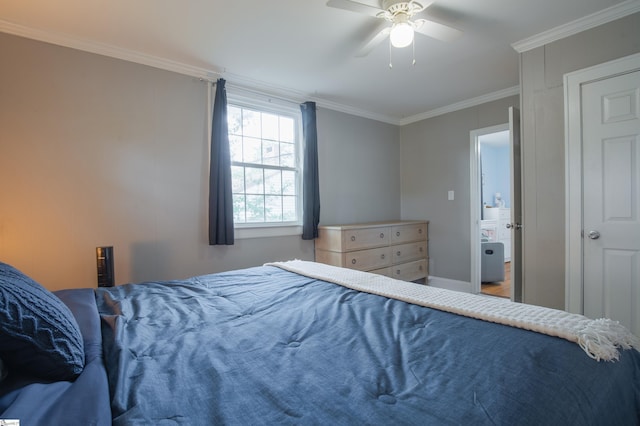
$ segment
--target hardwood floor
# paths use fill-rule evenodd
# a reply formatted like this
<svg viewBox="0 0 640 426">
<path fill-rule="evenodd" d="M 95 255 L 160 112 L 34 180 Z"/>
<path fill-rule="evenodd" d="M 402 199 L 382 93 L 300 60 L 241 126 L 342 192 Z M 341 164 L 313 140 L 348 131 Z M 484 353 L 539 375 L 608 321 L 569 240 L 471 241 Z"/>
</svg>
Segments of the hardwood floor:
<svg viewBox="0 0 640 426">
<path fill-rule="evenodd" d="M 492 283 L 481 283 L 481 293 L 494 296 L 506 298 L 510 298 L 511 294 L 511 279 L 510 262 L 505 262 L 505 281 Z"/>
</svg>

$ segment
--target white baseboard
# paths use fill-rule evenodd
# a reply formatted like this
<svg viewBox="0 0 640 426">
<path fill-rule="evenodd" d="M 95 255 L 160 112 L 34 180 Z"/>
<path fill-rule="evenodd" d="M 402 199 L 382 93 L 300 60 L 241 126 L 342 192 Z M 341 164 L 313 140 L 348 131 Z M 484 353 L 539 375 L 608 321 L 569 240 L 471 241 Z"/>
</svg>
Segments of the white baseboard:
<svg viewBox="0 0 640 426">
<path fill-rule="evenodd" d="M 428 285 L 439 288 L 443 288 L 451 290 L 460 291 L 470 293 L 472 294 L 471 283 L 462 281 L 445 278 L 432 276 L 429 276 Z"/>
</svg>

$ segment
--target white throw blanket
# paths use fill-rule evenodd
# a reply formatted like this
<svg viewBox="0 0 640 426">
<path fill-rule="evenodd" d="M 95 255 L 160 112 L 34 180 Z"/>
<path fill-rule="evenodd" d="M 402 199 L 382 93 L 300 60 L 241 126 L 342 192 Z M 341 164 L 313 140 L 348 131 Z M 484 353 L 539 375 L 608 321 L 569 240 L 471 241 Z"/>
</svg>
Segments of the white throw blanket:
<svg viewBox="0 0 640 426">
<path fill-rule="evenodd" d="M 580 315 L 543 307 L 511 302 L 499 298 L 486 297 L 427 286 L 393 279 L 385 276 L 306 261 L 294 260 L 293 261 L 268 263 L 264 266 L 273 266 L 305 276 L 338 284 L 351 289 L 396 299 L 410 303 L 474 318 L 524 329 L 562 338 L 579 344 L 592 359 L 610 361 L 619 359 L 619 348 L 626 349 L 634 348 L 640 352 L 640 340 L 617 321 L 606 319 L 593 320 Z"/>
</svg>

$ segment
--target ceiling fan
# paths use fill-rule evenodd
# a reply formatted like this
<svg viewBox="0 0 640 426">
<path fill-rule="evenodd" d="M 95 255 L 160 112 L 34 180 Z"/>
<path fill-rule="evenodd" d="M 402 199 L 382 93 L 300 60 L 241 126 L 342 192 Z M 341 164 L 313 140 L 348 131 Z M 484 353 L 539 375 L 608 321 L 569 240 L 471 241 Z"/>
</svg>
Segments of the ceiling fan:
<svg viewBox="0 0 640 426">
<path fill-rule="evenodd" d="M 434 1 L 414 1 L 382 0 L 378 2 L 382 7 L 376 7 L 353 0 L 328 0 L 327 6 L 363 14 L 385 20 L 378 28 L 364 43 L 356 54 L 359 58 L 367 55 L 388 36 L 392 46 L 399 48 L 409 46 L 413 41 L 415 31 L 432 38 L 444 41 L 451 41 L 460 37 L 462 32 L 452 27 L 424 18 L 419 18 L 418 15 L 431 5 Z"/>
</svg>

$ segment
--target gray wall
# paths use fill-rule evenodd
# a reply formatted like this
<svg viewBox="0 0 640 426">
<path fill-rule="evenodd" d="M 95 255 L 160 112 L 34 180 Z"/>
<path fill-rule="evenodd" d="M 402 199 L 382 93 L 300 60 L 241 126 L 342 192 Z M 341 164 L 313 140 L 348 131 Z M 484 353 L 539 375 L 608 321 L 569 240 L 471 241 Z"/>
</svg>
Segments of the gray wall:
<svg viewBox="0 0 640 426">
<path fill-rule="evenodd" d="M 325 225 L 388 220 L 396 220 L 400 218 L 400 188 L 399 127 L 326 109 L 320 109 L 318 113 L 318 131 L 319 145 L 318 149 L 320 173 L 321 213 L 321 224 Z"/>
<path fill-rule="evenodd" d="M 313 259 L 313 242 L 301 241 L 300 236 L 237 240 L 235 246 L 213 247 L 207 246 L 207 189 L 208 163 L 206 101 L 207 85 L 196 78 L 0 33 L 0 209 L 0 260 L 15 265 L 51 289 L 96 286 L 95 246 L 114 245 L 117 283 L 170 279 L 253 266 L 272 260 Z M 399 216 L 398 137 L 397 127 L 321 109 L 318 113 L 318 123 L 323 222 L 357 221 L 364 217 L 374 220 Z"/>
<path fill-rule="evenodd" d="M 523 283 L 524 301 L 528 303 L 564 309 L 565 281 L 565 204 L 564 108 L 563 75 L 567 73 L 640 52 L 640 12 L 624 18 L 526 52 L 521 55 L 522 137 L 523 179 L 523 257 Z"/>
<path fill-rule="evenodd" d="M 507 123 L 509 106 L 518 106 L 518 95 L 428 119 L 402 127 L 400 149 L 402 199 L 401 204 L 401 215 L 403 219 L 429 219 L 429 237 L 430 275 L 466 282 L 470 282 L 470 246 L 471 242 L 470 219 L 470 131 L 477 129 Z M 453 190 L 456 198 L 452 201 L 447 201 L 448 190 Z"/>
</svg>

